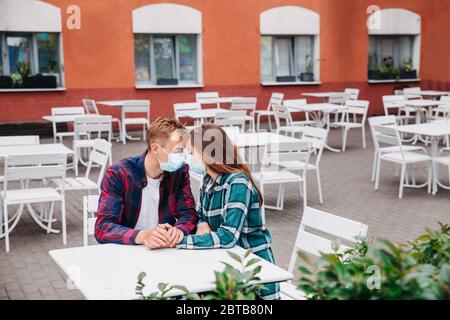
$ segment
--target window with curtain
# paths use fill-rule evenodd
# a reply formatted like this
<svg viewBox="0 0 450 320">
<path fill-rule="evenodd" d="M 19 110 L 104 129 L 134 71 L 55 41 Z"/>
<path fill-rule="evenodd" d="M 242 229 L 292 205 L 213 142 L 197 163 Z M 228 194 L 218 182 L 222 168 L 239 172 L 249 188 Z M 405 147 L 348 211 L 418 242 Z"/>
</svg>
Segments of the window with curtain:
<svg viewBox="0 0 450 320">
<path fill-rule="evenodd" d="M 295 77 L 295 81 L 300 81 L 300 74 L 307 72 L 314 73 L 314 36 L 309 36 L 261 36 L 261 73 L 262 81 L 277 81 L 277 77 Z"/>
<path fill-rule="evenodd" d="M 385 63 L 386 59 L 391 60 L 394 68 L 399 68 L 406 63 L 413 61 L 415 36 L 399 36 L 377 35 L 369 37 L 369 53 L 370 55 L 369 60 L 372 65 L 368 66 L 374 68 L 382 66 Z"/>
<path fill-rule="evenodd" d="M 135 78 L 137 84 L 157 84 L 159 80 L 175 80 L 179 83 L 197 83 L 198 79 L 197 44 L 197 35 L 151 35 L 135 34 Z"/>
</svg>

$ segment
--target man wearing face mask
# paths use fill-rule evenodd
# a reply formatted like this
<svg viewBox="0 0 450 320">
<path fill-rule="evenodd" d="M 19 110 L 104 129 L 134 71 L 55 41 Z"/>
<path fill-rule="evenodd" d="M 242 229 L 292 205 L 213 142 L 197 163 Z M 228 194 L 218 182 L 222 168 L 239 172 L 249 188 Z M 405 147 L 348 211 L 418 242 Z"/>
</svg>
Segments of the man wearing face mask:
<svg viewBox="0 0 450 320">
<path fill-rule="evenodd" d="M 184 164 L 185 159 L 183 151 L 186 143 L 185 138 L 186 130 L 180 122 L 174 119 L 158 118 L 148 128 L 147 139 L 148 150 L 141 155 L 124 159 L 113 165 L 108 169 L 102 182 L 98 210 L 98 216 L 95 228 L 95 237 L 99 243 L 112 243 L 138 245 L 142 244 L 152 249 L 167 247 L 174 247 L 184 236 L 193 232 L 197 222 L 194 199 L 190 188 L 189 167 Z"/>
</svg>

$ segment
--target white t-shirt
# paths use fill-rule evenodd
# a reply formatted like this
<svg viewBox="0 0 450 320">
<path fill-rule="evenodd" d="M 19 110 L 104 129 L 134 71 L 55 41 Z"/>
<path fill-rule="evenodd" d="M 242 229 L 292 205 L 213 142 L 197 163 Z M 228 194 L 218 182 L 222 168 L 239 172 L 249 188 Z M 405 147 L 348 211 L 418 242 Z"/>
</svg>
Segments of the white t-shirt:
<svg viewBox="0 0 450 320">
<path fill-rule="evenodd" d="M 159 221 L 159 207 L 160 193 L 159 189 L 162 176 L 157 179 L 153 179 L 147 176 L 147 185 L 142 191 L 142 195 L 141 206 L 139 215 L 137 223 L 134 229 L 141 230 L 150 230 L 154 228 L 158 225 Z"/>
</svg>

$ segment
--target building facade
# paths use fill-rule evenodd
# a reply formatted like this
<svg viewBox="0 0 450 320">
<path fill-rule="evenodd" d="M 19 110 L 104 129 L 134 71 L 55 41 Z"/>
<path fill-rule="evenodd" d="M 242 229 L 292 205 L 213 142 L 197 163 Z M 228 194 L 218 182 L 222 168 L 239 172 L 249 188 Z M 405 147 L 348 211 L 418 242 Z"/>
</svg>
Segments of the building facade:
<svg viewBox="0 0 450 320">
<path fill-rule="evenodd" d="M 370 115 L 383 113 L 381 95 L 391 94 L 396 87 L 415 86 L 430 89 L 450 90 L 450 0 L 190 0 L 168 1 L 134 0 L 0 0 L 0 123 L 24 122 L 43 123 L 42 116 L 50 114 L 52 106 L 79 106 L 84 98 L 99 100 L 130 99 L 151 99 L 151 118 L 173 115 L 172 104 L 182 102 L 193 102 L 198 91 L 217 91 L 223 96 L 250 96 L 258 98 L 258 108 L 266 108 L 271 92 L 283 92 L 288 99 L 302 98 L 301 93 L 317 91 L 339 91 L 349 87 L 360 89 L 360 98 L 370 100 Z M 120 116 L 117 109 L 100 107 L 100 112 Z M 25 82 L 18 75 L 30 75 Z"/>
</svg>

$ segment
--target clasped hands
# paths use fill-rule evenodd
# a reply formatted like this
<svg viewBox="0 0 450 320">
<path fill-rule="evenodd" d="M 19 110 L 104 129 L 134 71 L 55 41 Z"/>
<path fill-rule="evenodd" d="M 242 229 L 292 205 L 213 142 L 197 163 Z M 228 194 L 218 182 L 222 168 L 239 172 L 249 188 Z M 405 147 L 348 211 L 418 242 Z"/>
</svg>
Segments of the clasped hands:
<svg viewBox="0 0 450 320">
<path fill-rule="evenodd" d="M 150 249 L 169 248 L 177 247 L 175 246 L 181 242 L 184 237 L 184 234 L 181 230 L 166 223 L 167 224 L 160 224 L 152 230 L 143 230 L 139 232 L 136 238 L 136 243 L 144 245 Z"/>
</svg>

